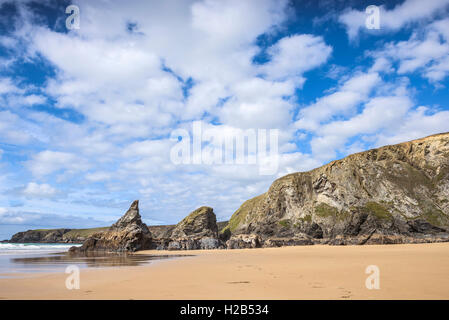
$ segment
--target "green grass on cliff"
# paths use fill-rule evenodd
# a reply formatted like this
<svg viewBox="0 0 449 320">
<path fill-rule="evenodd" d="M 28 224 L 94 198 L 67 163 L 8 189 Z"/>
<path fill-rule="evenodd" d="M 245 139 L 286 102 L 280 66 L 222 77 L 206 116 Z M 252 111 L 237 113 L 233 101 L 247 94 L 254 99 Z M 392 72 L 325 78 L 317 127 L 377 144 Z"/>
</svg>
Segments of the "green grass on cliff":
<svg viewBox="0 0 449 320">
<path fill-rule="evenodd" d="M 278 224 L 282 226 L 282 227 L 286 227 L 286 228 L 290 227 L 291 223 L 292 222 L 288 219 L 286 219 L 278 221 Z"/>
<path fill-rule="evenodd" d="M 70 231 L 64 234 L 64 238 L 70 238 L 83 237 L 87 237 L 93 234 L 106 231 L 109 227 L 99 227 L 99 228 L 79 229 L 73 229 Z"/>
<path fill-rule="evenodd" d="M 380 219 L 390 219 L 392 218 L 392 214 L 382 205 L 376 202 L 367 202 L 364 208 L 363 208 L 366 212 L 375 216 Z"/>
<path fill-rule="evenodd" d="M 213 210 L 212 208 L 204 206 L 201 207 L 197 209 L 192 212 L 178 223 L 178 225 L 180 225 L 189 224 L 193 222 L 195 218 L 201 215 L 206 213 L 209 210 Z"/>
<path fill-rule="evenodd" d="M 338 213 L 338 209 L 329 205 L 325 203 L 320 203 L 314 208 L 317 216 L 324 218 L 331 217 L 336 217 L 336 216 Z"/>
<path fill-rule="evenodd" d="M 333 218 L 337 220 L 338 221 L 343 221 L 350 217 L 350 213 L 348 211 L 340 210 L 337 208 L 329 205 L 325 203 L 320 203 L 314 207 L 315 214 L 319 217 L 324 218 Z"/>
<path fill-rule="evenodd" d="M 235 231 L 245 220 L 249 212 L 252 211 L 255 206 L 264 198 L 265 194 L 263 194 L 258 196 L 244 202 L 241 206 L 232 216 L 229 221 L 227 226 L 221 230 L 221 234 L 228 230 L 232 232 L 231 233 Z"/>
<path fill-rule="evenodd" d="M 443 213 L 440 209 L 434 208 L 433 209 L 425 211 L 420 217 L 424 219 L 431 224 L 435 226 L 445 226 L 449 225 L 449 216 Z"/>
</svg>

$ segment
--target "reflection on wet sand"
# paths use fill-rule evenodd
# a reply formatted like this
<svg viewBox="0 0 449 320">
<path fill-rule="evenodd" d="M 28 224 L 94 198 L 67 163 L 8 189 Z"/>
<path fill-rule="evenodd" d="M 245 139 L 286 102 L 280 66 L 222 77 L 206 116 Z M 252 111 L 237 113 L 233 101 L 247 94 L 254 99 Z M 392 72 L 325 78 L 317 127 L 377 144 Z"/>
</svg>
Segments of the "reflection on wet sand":
<svg viewBox="0 0 449 320">
<path fill-rule="evenodd" d="M 38 267 L 43 266 L 49 267 L 54 266 L 69 265 L 74 264 L 87 267 L 106 267 L 129 266 L 137 266 L 150 263 L 153 260 L 158 260 L 171 258 L 191 256 L 192 255 L 138 255 L 122 253 L 121 254 L 111 253 L 88 252 L 84 254 L 76 254 L 62 253 L 50 254 L 45 256 L 31 257 L 18 257 L 9 259 L 11 263 Z"/>
</svg>

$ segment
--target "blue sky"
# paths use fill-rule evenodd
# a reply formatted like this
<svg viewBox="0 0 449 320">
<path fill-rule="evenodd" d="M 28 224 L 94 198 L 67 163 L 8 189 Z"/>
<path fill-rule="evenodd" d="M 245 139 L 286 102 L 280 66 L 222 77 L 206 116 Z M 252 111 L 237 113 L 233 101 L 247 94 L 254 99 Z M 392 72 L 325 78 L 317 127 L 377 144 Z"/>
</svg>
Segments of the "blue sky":
<svg viewBox="0 0 449 320">
<path fill-rule="evenodd" d="M 182 1 L 53 1 L 1 0 L 0 6 L 0 238 L 8 238 L 15 232 L 30 228 L 89 227 L 108 225 L 120 217 L 134 199 L 140 199 L 142 219 L 149 224 L 175 223 L 202 204 L 213 207 L 220 221 L 226 219 L 247 199 L 265 192 L 273 180 L 288 173 L 308 170 L 354 152 L 443 132 L 449 131 L 448 81 L 449 69 L 449 0 L 361 1 L 282 1 L 276 0 Z M 191 132 L 193 121 L 202 121 L 203 126 L 223 136 L 238 129 L 279 129 L 279 169 L 274 175 L 260 175 L 255 165 L 175 165 L 169 157 L 175 142 L 169 138 L 179 128 Z M 380 30 L 367 30 L 365 9 L 369 4 L 380 7 Z M 80 29 L 66 29 L 66 6 L 76 4 L 80 10 Z"/>
</svg>

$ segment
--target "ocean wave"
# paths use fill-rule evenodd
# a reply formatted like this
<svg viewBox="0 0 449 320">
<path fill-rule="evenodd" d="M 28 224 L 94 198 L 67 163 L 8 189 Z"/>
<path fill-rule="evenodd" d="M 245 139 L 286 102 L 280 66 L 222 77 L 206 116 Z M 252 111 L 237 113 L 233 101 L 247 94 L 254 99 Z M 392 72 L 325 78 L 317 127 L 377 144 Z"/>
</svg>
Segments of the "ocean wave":
<svg viewBox="0 0 449 320">
<path fill-rule="evenodd" d="M 62 252 L 67 251 L 70 247 L 75 246 L 79 246 L 79 244 L 61 244 L 39 243 L 0 243 L 0 254 L 31 253 L 36 252 L 34 253 L 47 252 Z"/>
</svg>

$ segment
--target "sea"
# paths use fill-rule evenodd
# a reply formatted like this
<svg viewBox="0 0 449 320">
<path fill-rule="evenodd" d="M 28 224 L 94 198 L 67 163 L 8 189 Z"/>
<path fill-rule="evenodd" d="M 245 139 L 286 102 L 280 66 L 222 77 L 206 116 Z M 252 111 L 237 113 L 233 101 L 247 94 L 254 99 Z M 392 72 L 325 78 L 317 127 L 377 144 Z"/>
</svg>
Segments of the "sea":
<svg viewBox="0 0 449 320">
<path fill-rule="evenodd" d="M 0 243 L 0 278 L 17 277 L 25 274 L 43 272 L 51 273 L 58 272 L 65 272 L 68 266 L 75 266 L 79 268 L 101 268 L 127 266 L 139 266 L 148 264 L 157 260 L 177 257 L 173 256 L 134 254 L 126 254 L 96 253 L 80 254 L 76 255 L 68 253 L 69 248 L 73 246 L 81 246 L 80 244 L 42 243 Z"/>
</svg>

